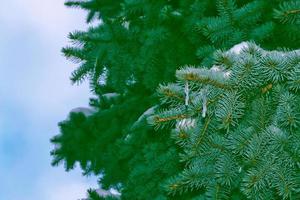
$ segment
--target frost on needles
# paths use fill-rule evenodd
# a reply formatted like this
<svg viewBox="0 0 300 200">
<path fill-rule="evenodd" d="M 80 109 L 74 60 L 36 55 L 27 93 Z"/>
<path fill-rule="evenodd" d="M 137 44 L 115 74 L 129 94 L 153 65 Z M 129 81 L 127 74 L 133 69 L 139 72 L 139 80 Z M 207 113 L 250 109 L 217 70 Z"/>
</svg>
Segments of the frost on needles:
<svg viewBox="0 0 300 200">
<path fill-rule="evenodd" d="M 165 186 L 168 192 L 172 194 L 184 193 L 188 191 L 199 191 L 199 196 L 194 199 L 300 199 L 300 182 L 300 92 L 300 50 L 286 52 L 282 51 L 265 51 L 254 43 L 244 42 L 225 52 L 217 51 L 214 56 L 214 65 L 210 68 L 185 67 L 176 71 L 177 83 L 160 86 L 158 90 L 164 105 L 167 109 L 157 113 L 148 118 L 149 122 L 157 128 L 171 126 L 173 130 L 172 135 L 182 150 L 181 160 L 186 166 L 182 172 L 176 176 L 169 179 Z M 187 83 L 189 87 L 189 94 L 184 93 Z M 186 94 L 190 102 L 185 106 Z"/>
</svg>

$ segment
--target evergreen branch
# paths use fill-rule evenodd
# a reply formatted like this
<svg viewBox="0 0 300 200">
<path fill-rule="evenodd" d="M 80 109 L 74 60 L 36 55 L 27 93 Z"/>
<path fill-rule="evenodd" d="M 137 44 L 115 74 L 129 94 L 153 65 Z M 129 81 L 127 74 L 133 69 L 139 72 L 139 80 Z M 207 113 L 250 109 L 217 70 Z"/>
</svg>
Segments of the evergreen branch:
<svg viewBox="0 0 300 200">
<path fill-rule="evenodd" d="M 201 132 L 200 137 L 198 137 L 196 142 L 194 146 L 194 148 L 197 148 L 201 143 L 204 137 L 206 132 L 207 132 L 208 127 L 211 120 L 211 118 L 207 118 L 205 122 L 204 126 Z"/>
<path fill-rule="evenodd" d="M 232 52 L 228 51 L 230 52 L 224 52 L 220 50 L 216 50 L 213 55 L 214 63 L 215 65 L 224 67 L 228 70 L 232 68 L 235 62 L 235 56 Z"/>
<path fill-rule="evenodd" d="M 208 186 L 206 191 L 205 194 L 206 199 L 213 200 L 217 200 L 228 199 L 229 195 L 229 192 L 228 188 L 223 186 L 216 182 L 216 183 L 211 184 Z"/>
<path fill-rule="evenodd" d="M 153 115 L 147 118 L 149 124 L 156 126 L 156 128 L 161 127 L 163 127 L 169 124 L 170 125 L 176 124 L 175 123 L 175 121 L 181 120 L 190 117 L 191 114 L 186 112 L 186 109 L 184 108 L 175 108 L 175 109 L 164 111 L 162 111 L 158 114 Z"/>
<path fill-rule="evenodd" d="M 94 5 L 95 1 L 93 0 L 69 0 L 65 2 L 65 6 L 71 7 L 80 8 L 87 10 L 92 9 L 95 4 Z"/>
<path fill-rule="evenodd" d="M 229 127 L 237 125 L 237 120 L 241 118 L 243 118 L 242 117 L 244 113 L 245 105 L 242 100 L 242 96 L 235 91 L 231 91 L 229 92 L 224 94 L 223 98 L 218 102 L 215 113 L 216 117 L 219 121 L 221 123 L 219 128 L 223 128 L 229 131 Z"/>
<path fill-rule="evenodd" d="M 72 61 L 77 63 L 85 60 L 87 55 L 85 54 L 84 49 L 73 47 L 67 47 L 62 49 L 62 53 L 64 54 L 66 58 L 70 59 Z"/>
<path fill-rule="evenodd" d="M 228 72 L 218 71 L 215 72 L 211 70 L 204 69 L 192 68 L 189 67 L 181 70 L 177 70 L 176 75 L 179 80 L 185 80 L 195 82 L 199 82 L 203 84 L 207 84 L 223 89 L 228 89 L 231 87 L 225 83 L 228 77 Z"/>
<path fill-rule="evenodd" d="M 284 173 L 284 169 L 281 168 L 277 170 L 279 171 L 274 172 L 276 173 L 275 187 L 277 188 L 279 195 L 283 197 L 283 199 L 291 199 L 293 193 L 297 187 L 296 183 L 295 182 L 295 177 L 294 179 L 295 174 L 291 174 L 291 172 L 289 171 Z"/>
<path fill-rule="evenodd" d="M 300 2 L 296 0 L 294 1 L 284 2 L 280 5 L 279 9 L 275 9 L 274 12 L 274 17 L 279 20 L 280 20 L 280 22 L 284 24 L 287 23 L 300 25 Z"/>
<path fill-rule="evenodd" d="M 288 76 L 288 85 L 290 89 L 296 91 L 296 92 L 300 90 L 300 62 L 299 64 L 295 66 L 293 70 L 292 69 Z"/>
<path fill-rule="evenodd" d="M 172 194 L 181 193 L 187 191 L 189 187 L 190 188 L 194 189 L 199 189 L 210 182 L 211 182 L 211 177 L 213 177 L 214 172 L 210 169 L 206 167 L 193 165 L 188 169 L 184 170 L 182 173 L 175 177 L 170 179 L 167 183 L 166 186 L 167 191 Z"/>
<path fill-rule="evenodd" d="M 298 53 L 287 52 L 300 47 L 299 11 L 298 0 L 280 1 L 242 0 L 244 1 L 224 0 L 211 1 L 207 0 L 112 0 L 70 0 L 65 5 L 85 9 L 88 13 L 87 19 L 101 18 L 101 24 L 70 36 L 73 50 L 66 52 L 66 57 L 81 64 L 90 63 L 91 69 L 80 68 L 74 76 L 74 81 L 88 79 L 92 88 L 101 87 L 101 91 L 96 94 L 119 92 L 121 98 L 116 101 L 107 101 L 101 96 L 93 105 L 99 110 L 96 114 L 86 119 L 82 118 L 68 120 L 60 130 L 61 135 L 55 140 L 56 150 L 52 152 L 55 164 L 65 161 L 66 170 L 72 169 L 78 161 L 85 174 L 104 174 L 101 182 L 104 187 L 118 186 L 122 187 L 122 199 L 197 199 L 211 199 L 215 197 L 222 199 L 276 199 L 289 198 L 298 199 L 299 191 L 294 185 L 298 185 L 298 170 L 300 142 L 299 131 L 299 75 L 297 68 L 300 57 Z M 153 104 L 157 105 L 157 100 L 152 95 L 159 83 L 168 83 L 174 80 L 174 72 L 178 66 L 187 65 L 213 66 L 207 74 L 197 76 L 200 80 L 186 80 L 181 76 L 177 89 L 160 97 L 168 103 L 162 105 L 173 111 L 166 110 L 157 115 L 162 119 L 182 115 L 186 116 L 157 124 L 158 127 L 168 126 L 173 132 L 180 147 L 176 147 L 169 134 L 157 134 L 143 123 L 138 129 L 130 129 L 142 113 Z M 266 175 L 265 184 L 257 190 L 250 189 L 250 193 L 243 192 L 242 181 L 248 174 L 261 166 L 261 161 L 268 162 L 266 158 L 273 158 L 274 162 L 270 169 L 271 173 Z M 175 196 L 167 196 L 160 183 L 187 170 L 190 175 L 179 177 Z M 216 113 L 223 114 L 224 121 L 228 121 L 241 103 L 245 105 L 235 116 L 234 123 L 228 123 L 231 130 L 225 128 L 221 118 Z M 183 106 L 184 92 L 182 82 L 190 84 L 188 107 Z M 284 90 L 296 96 L 291 103 L 282 102 Z M 285 49 L 281 51 L 265 51 L 253 43 L 243 42 L 251 39 L 268 49 Z M 226 97 L 232 90 L 241 96 L 235 101 Z M 283 131 L 270 130 L 265 131 L 271 124 Z M 238 176 L 233 176 L 226 169 L 231 167 Z M 195 151 L 193 147 L 201 136 L 203 137 Z M 207 118 L 212 119 L 203 133 Z M 229 163 L 221 157 L 227 155 L 231 158 Z M 101 77 L 105 77 L 102 85 L 98 85 Z M 222 48 L 213 55 L 214 48 Z M 281 1 L 288 6 L 277 6 Z M 95 58 L 99 58 L 99 63 L 95 66 Z M 163 128 L 162 133 L 170 131 Z M 274 66 L 269 65 L 269 61 L 273 62 Z M 255 64 L 250 66 L 248 60 Z"/>
<path fill-rule="evenodd" d="M 260 65 L 257 65 L 257 71 L 260 71 L 262 75 L 263 79 L 268 80 L 266 81 L 271 81 L 275 83 L 282 81 L 285 79 L 286 79 L 288 70 L 287 67 L 286 59 L 283 59 L 283 54 L 278 52 L 279 53 L 275 52 L 274 53 L 268 54 L 260 59 Z"/>
<path fill-rule="evenodd" d="M 164 117 L 160 117 L 158 116 L 154 117 L 155 123 L 166 122 L 174 120 L 184 119 L 188 117 L 188 115 L 180 114 L 181 115 L 177 115 L 163 118 Z"/>
<path fill-rule="evenodd" d="M 296 173 L 293 168 L 298 157 L 289 158 L 294 150 L 290 151 L 290 138 L 288 134 L 293 134 L 300 125 L 300 110 L 297 106 L 300 101 L 296 93 L 287 89 L 292 84 L 297 84 L 297 75 L 294 70 L 299 66 L 298 53 L 273 51 L 268 53 L 253 43 L 234 45 L 230 51 L 220 54 L 219 58 L 226 58 L 230 66 L 230 76 L 224 77 L 225 71 L 220 67 L 225 65 L 214 66 L 210 69 L 188 68 L 178 70 L 176 74 L 180 81 L 192 81 L 194 88 L 189 91 L 189 95 L 193 97 L 189 112 L 195 114 L 187 116 L 177 115 L 169 115 L 164 119 L 171 120 L 180 116 L 190 121 L 186 130 L 178 128 L 181 119 L 177 121 L 174 137 L 184 152 L 181 156 L 181 161 L 186 163 L 186 169 L 169 186 L 168 191 L 175 192 L 185 192 L 189 190 L 206 188 L 205 196 L 209 199 L 230 199 L 234 187 L 238 187 L 240 197 L 255 199 L 271 199 L 275 197 L 288 198 L 294 195 L 294 181 L 289 174 Z M 212 176 L 214 181 L 207 181 L 202 178 L 203 171 Z M 288 170 L 292 168 L 292 172 L 282 172 L 278 169 L 284 162 Z M 202 109 L 206 109 L 209 104 L 208 115 L 203 117 L 198 114 Z M 213 169 L 213 174 L 205 169 L 197 170 L 200 165 Z M 177 94 L 179 89 L 183 92 L 186 89 L 182 86 L 175 89 Z M 220 87 L 220 83 L 231 87 L 227 89 Z M 179 106 L 183 107 L 183 101 Z M 204 78 L 210 80 L 205 82 Z M 298 138 L 296 143 L 300 143 Z"/>
<path fill-rule="evenodd" d="M 82 64 L 79 68 L 72 72 L 71 79 L 71 80 L 73 84 L 76 83 L 81 83 L 89 74 L 94 68 L 93 68 L 94 66 L 90 63 L 86 62 Z"/>
<path fill-rule="evenodd" d="M 183 103 L 185 99 L 184 96 L 183 92 L 181 91 L 181 87 L 176 84 L 169 84 L 165 86 L 164 85 L 160 85 L 157 90 L 157 93 L 162 97 L 162 101 L 166 103 L 179 102 Z"/>
</svg>

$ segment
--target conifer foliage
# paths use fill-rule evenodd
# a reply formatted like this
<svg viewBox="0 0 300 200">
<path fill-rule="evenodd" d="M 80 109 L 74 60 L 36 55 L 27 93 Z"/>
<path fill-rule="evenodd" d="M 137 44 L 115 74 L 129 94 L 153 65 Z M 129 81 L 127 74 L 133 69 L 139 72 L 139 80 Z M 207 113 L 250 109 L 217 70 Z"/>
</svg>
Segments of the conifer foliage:
<svg viewBox="0 0 300 200">
<path fill-rule="evenodd" d="M 199 191 L 198 199 L 298 199 L 300 195 L 299 187 L 300 183 L 299 162 L 300 134 L 299 130 L 300 122 L 300 96 L 299 92 L 300 86 L 299 80 L 300 76 L 300 50 L 287 52 L 275 51 L 266 51 L 254 44 L 244 42 L 227 52 L 217 52 L 215 56 L 216 64 L 210 68 L 204 68 L 186 67 L 177 71 L 178 83 L 161 86 L 159 90 L 164 102 L 168 102 L 168 109 L 149 117 L 149 121 L 157 127 L 176 124 L 172 136 L 183 150 L 181 158 L 186 164 L 185 169 L 176 176 L 170 178 L 166 185 L 167 190 L 173 194 L 195 190 Z M 178 100 L 175 96 L 182 95 L 187 82 L 189 86 L 189 101 L 186 107 L 184 100 Z M 219 57 L 227 58 L 223 62 L 219 62 Z M 166 91 L 174 95 L 166 95 Z"/>
<path fill-rule="evenodd" d="M 186 65 L 195 66 L 208 66 L 221 63 L 228 66 L 233 65 L 233 60 L 226 57 L 219 49 L 227 49 L 241 41 L 252 40 L 267 49 L 296 49 L 300 46 L 299 11 L 299 0 L 149 0 L 71 0 L 64 3 L 70 7 L 82 8 L 88 12 L 87 23 L 94 21 L 99 22 L 85 31 L 75 31 L 68 35 L 73 45 L 63 48 L 63 54 L 80 66 L 71 74 L 71 82 L 76 83 L 89 80 L 92 93 L 97 96 L 89 101 L 96 112 L 89 116 L 79 113 L 71 113 L 69 118 L 59 124 L 60 134 L 51 139 L 56 148 L 52 152 L 54 165 L 64 162 L 67 171 L 73 169 L 76 163 L 80 164 L 84 174 L 102 176 L 101 185 L 105 188 L 113 187 L 120 190 L 122 199 L 189 199 L 197 194 L 192 192 L 170 196 L 165 192 L 164 182 L 184 169 L 184 162 L 179 162 L 182 151 L 169 136 L 167 129 L 160 130 L 160 134 L 147 124 L 146 118 L 155 111 L 159 102 L 154 92 L 159 84 L 175 81 L 174 73 L 178 67 Z M 224 100 L 217 115 L 222 127 L 230 133 L 233 125 L 238 125 L 246 106 L 241 99 L 245 97 L 234 90 L 225 94 L 230 101 Z M 165 98 L 165 102 L 171 104 L 185 100 L 188 106 L 194 98 L 185 99 L 185 94 L 194 89 L 185 83 L 185 92 L 180 85 L 168 86 L 170 90 L 166 90 L 163 86 L 159 89 L 171 97 Z M 228 90 L 229 84 L 223 84 L 226 78 L 216 69 L 218 73 L 202 70 L 206 75 L 202 78 L 209 84 Z M 286 70 L 276 65 L 273 70 L 265 66 L 263 74 L 275 73 L 267 81 L 281 81 L 287 78 L 281 74 Z M 255 76 L 244 81 L 243 74 L 239 74 L 245 89 L 251 87 L 252 82 L 257 81 Z M 182 115 L 183 121 L 177 127 L 195 123 L 194 119 L 189 119 Z M 222 109 L 229 103 L 235 106 L 233 111 Z M 170 114 L 181 113 L 181 108 L 175 107 Z M 230 112 L 235 113 L 229 120 L 223 119 Z M 265 57 L 267 63 L 274 58 Z M 290 86 L 297 88 L 290 79 Z M 207 117 L 209 111 L 201 113 Z M 298 72 L 294 71 L 294 77 L 298 76 Z M 217 51 L 215 59 L 211 56 Z M 210 108 L 203 106 L 202 111 Z M 272 86 L 266 85 L 266 91 Z M 210 102 L 209 98 L 201 100 Z M 185 144 L 183 139 L 179 144 Z M 251 73 L 245 70 L 244 74 Z M 182 132 L 181 137 L 186 137 Z"/>
</svg>

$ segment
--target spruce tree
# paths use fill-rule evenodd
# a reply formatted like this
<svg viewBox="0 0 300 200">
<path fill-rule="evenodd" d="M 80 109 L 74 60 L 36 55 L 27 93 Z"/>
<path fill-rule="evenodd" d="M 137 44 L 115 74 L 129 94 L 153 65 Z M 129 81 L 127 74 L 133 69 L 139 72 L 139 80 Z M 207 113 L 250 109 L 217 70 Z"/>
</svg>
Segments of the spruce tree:
<svg viewBox="0 0 300 200">
<path fill-rule="evenodd" d="M 227 52 L 216 52 L 214 65 L 210 68 L 204 68 L 186 67 L 176 72 L 178 83 L 161 86 L 158 90 L 162 97 L 163 102 L 167 105 L 168 109 L 149 117 L 149 121 L 157 127 L 170 125 L 174 127 L 172 136 L 182 149 L 181 160 L 186 163 L 184 170 L 177 175 L 169 179 L 165 188 L 172 194 L 195 190 L 200 191 L 196 199 L 300 199 L 300 193 L 299 189 L 300 181 L 299 163 L 300 133 L 299 129 L 300 123 L 300 85 L 299 81 L 300 75 L 300 50 L 287 52 L 279 51 L 266 51 L 254 44 L 244 42 Z M 179 100 L 176 96 L 186 97 Z M 166 91 L 174 95 L 165 95 Z"/>
<path fill-rule="evenodd" d="M 174 73 L 178 67 L 186 65 L 200 65 L 209 66 L 213 64 L 212 54 L 218 49 L 226 49 L 244 40 L 252 40 L 260 43 L 263 48 L 274 49 L 279 47 L 293 49 L 298 48 L 300 43 L 299 16 L 299 1 L 283 1 L 219 0 L 215 1 L 207 0 L 113 0 L 66 1 L 66 6 L 83 8 L 88 11 L 87 23 L 98 20 L 100 25 L 91 27 L 86 31 L 76 31 L 68 35 L 74 45 L 62 49 L 65 56 L 80 65 L 72 74 L 71 79 L 73 83 L 79 83 L 85 80 L 90 82 L 91 90 L 97 97 L 90 100 L 91 106 L 95 108 L 96 113 L 89 116 L 79 113 L 70 113 L 70 119 L 60 122 L 60 134 L 51 140 L 56 146 L 52 152 L 54 165 L 64 162 L 67 170 L 71 170 L 78 161 L 85 175 L 104 175 L 100 182 L 104 188 L 114 187 L 122 191 L 122 199 L 188 199 L 196 194 L 192 192 L 169 197 L 164 188 L 164 182 L 184 169 L 185 163 L 179 162 L 182 149 L 175 145 L 173 140 L 169 138 L 168 130 L 161 130 L 162 133 L 157 133 L 147 124 L 146 119 L 155 109 L 158 101 L 155 90 L 159 83 L 167 83 L 175 80 Z M 224 61 L 223 57 L 219 57 L 220 61 Z"/>
</svg>

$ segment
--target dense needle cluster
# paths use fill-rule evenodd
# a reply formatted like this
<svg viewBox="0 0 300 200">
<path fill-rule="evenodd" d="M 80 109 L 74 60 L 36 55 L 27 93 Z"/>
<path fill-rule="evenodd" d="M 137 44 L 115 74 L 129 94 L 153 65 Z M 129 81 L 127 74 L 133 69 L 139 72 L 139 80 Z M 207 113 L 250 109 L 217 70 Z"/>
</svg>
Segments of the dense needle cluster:
<svg viewBox="0 0 300 200">
<path fill-rule="evenodd" d="M 215 56 L 215 65 L 210 68 L 204 68 L 186 67 L 176 72 L 178 83 L 161 86 L 158 90 L 164 103 L 168 105 L 168 109 L 149 117 L 149 121 L 157 127 L 169 125 L 175 125 L 172 136 L 182 149 L 181 159 L 186 165 L 184 170 L 167 182 L 166 187 L 170 193 L 183 193 L 189 191 L 199 191 L 198 199 L 298 199 L 300 195 L 299 187 L 300 183 L 300 106 L 300 50 L 287 52 L 277 51 L 266 51 L 252 43 L 243 43 L 239 51 L 234 48 L 230 51 L 224 52 L 217 52 Z M 186 82 L 189 82 L 189 103 L 186 108 L 182 97 Z M 221 61 L 220 57 L 224 58 L 225 63 Z M 206 114 L 202 115 L 204 107 Z"/>
<path fill-rule="evenodd" d="M 174 73 L 179 66 L 208 66 L 217 65 L 213 69 L 218 72 L 213 80 L 203 77 L 208 84 L 230 89 L 231 85 L 223 84 L 227 76 L 232 77 L 228 70 L 223 77 L 218 66 L 222 63 L 230 66 L 232 60 L 227 60 L 223 53 L 216 49 L 227 49 L 243 41 L 254 41 L 267 50 L 273 49 L 290 50 L 300 48 L 300 4 L 298 0 L 71 0 L 66 2 L 66 6 L 82 8 L 88 12 L 87 23 L 94 22 L 87 31 L 75 31 L 69 34 L 72 45 L 63 48 L 64 55 L 78 65 L 71 76 L 72 83 L 80 83 L 86 80 L 90 82 L 91 91 L 95 97 L 90 100 L 90 104 L 93 108 L 93 114 L 88 116 L 81 113 L 71 113 L 69 118 L 59 124 L 60 134 L 54 137 L 51 142 L 56 146 L 52 152 L 53 158 L 53 165 L 64 163 L 66 170 L 71 170 L 78 162 L 84 175 L 95 175 L 101 177 L 101 187 L 107 189 L 112 187 L 118 189 L 121 193 L 121 199 L 136 199 L 140 200 L 157 199 L 190 199 L 198 195 L 198 191 L 183 193 L 176 193 L 171 196 L 165 191 L 165 182 L 185 169 L 185 163 L 180 161 L 182 149 L 169 136 L 170 128 L 157 131 L 147 124 L 147 117 L 152 114 L 159 105 L 159 101 L 154 92 L 160 83 L 166 83 L 175 81 Z M 193 95 L 186 97 L 186 93 L 192 93 L 193 88 L 184 82 L 184 90 L 177 85 L 169 86 L 171 90 L 163 90 L 168 95 L 175 95 L 171 102 L 184 101 L 184 108 L 189 108 Z M 210 90 L 203 90 L 202 102 L 208 102 L 199 106 L 201 114 L 206 119 L 209 115 L 209 104 L 213 103 L 209 98 Z M 182 116 L 183 121 L 177 124 L 178 128 L 187 124 L 196 124 L 193 118 Z M 281 75 L 281 67 L 275 77 L 271 77 L 280 81 L 285 78 Z M 232 127 L 223 122 L 224 130 L 231 131 Z M 269 91 L 274 85 L 266 85 L 264 90 Z M 198 76 L 189 76 L 189 82 Z M 266 68 L 263 73 L 267 74 L 270 69 Z M 234 118 L 233 123 L 238 124 L 238 120 Z M 89 199 L 95 199 L 95 192 Z M 211 72 L 204 70 L 210 77 Z M 211 56 L 217 51 L 217 57 Z M 243 111 L 243 106 L 236 108 Z M 245 81 L 245 88 L 249 87 Z M 221 111 L 218 115 L 223 116 Z M 173 94 L 174 90 L 179 92 Z"/>
</svg>

